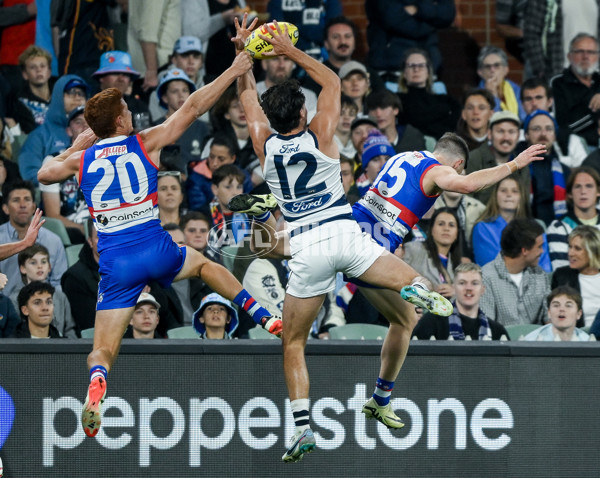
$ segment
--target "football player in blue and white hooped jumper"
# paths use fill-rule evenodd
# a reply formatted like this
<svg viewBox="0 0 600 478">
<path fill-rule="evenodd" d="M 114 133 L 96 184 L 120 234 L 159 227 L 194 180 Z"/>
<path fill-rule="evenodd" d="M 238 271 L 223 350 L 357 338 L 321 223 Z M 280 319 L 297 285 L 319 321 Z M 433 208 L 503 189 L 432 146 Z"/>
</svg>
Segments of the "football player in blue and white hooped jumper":
<svg viewBox="0 0 600 478">
<path fill-rule="evenodd" d="M 129 323 L 138 297 L 147 283 L 154 279 L 166 288 L 174 281 L 198 276 L 215 291 L 241 307 L 270 332 L 277 335 L 281 333 L 281 321 L 262 308 L 225 268 L 207 259 L 193 248 L 179 247 L 162 228 L 158 217 L 157 182 L 161 148 L 176 141 L 196 118 L 209 109 L 235 79 L 250 69 L 252 64 L 249 55 L 238 55 L 232 65 L 217 79 L 189 96 L 182 107 L 161 124 L 132 136 L 132 116 L 119 90 L 111 87 L 99 93 L 86 104 L 85 117 L 91 128 L 81 133 L 72 146 L 42 167 L 38 173 L 39 181 L 44 184 L 59 182 L 76 174 L 98 233 L 101 278 L 98 294 L 93 350 L 88 357 L 90 384 L 82 415 L 83 428 L 88 437 L 98 434 L 101 417 L 100 407 L 106 392 L 106 376 L 117 356 L 124 331 Z"/>
</svg>

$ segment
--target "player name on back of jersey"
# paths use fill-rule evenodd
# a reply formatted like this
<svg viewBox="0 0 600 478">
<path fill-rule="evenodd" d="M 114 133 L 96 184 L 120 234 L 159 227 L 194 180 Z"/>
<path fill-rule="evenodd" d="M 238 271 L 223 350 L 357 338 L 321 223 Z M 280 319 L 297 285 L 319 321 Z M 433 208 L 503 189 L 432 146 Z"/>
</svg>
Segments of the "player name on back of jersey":
<svg viewBox="0 0 600 478">
<path fill-rule="evenodd" d="M 122 155 L 127 153 L 127 145 L 117 145 L 115 146 L 109 146 L 100 150 L 95 151 L 95 159 L 102 158 L 106 158 L 112 156 Z"/>
</svg>

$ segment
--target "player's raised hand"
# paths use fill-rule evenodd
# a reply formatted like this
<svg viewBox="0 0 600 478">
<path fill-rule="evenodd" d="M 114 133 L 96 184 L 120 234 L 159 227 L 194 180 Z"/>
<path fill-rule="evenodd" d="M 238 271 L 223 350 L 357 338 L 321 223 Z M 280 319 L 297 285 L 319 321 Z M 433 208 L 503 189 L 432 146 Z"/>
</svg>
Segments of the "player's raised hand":
<svg viewBox="0 0 600 478">
<path fill-rule="evenodd" d="M 289 32 L 286 24 L 283 31 L 281 27 L 275 19 L 272 23 L 275 27 L 277 34 L 273 34 L 270 36 L 265 36 L 261 34 L 258 35 L 261 39 L 266 41 L 273 46 L 273 50 L 270 52 L 261 53 L 264 58 L 286 55 L 291 50 L 295 48 L 289 36 Z"/>
<path fill-rule="evenodd" d="M 39 231 L 45 221 L 42 218 L 43 211 L 38 208 L 34 214 L 27 231 L 22 241 L 29 247 L 35 244 Z"/>
<path fill-rule="evenodd" d="M 236 37 L 231 39 L 235 46 L 237 51 L 243 51 L 246 39 L 250 36 L 258 21 L 258 17 L 255 17 L 252 22 L 248 27 L 247 24 L 248 13 L 244 13 L 241 26 L 239 22 L 237 16 L 234 20 L 234 24 L 236 29 Z"/>
<path fill-rule="evenodd" d="M 541 144 L 536 144 L 531 146 L 519 154 L 514 160 L 518 167 L 520 169 L 530 164 L 531 162 L 544 159 L 544 156 L 547 152 L 545 145 Z"/>
</svg>

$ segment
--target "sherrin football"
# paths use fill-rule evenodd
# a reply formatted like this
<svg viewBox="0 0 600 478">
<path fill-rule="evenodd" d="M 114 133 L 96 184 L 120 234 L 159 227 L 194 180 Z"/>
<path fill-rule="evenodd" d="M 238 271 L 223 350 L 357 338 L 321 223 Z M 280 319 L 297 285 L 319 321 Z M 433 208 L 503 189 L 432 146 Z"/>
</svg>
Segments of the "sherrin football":
<svg viewBox="0 0 600 478">
<path fill-rule="evenodd" d="M 252 58 L 261 60 L 266 58 L 262 55 L 265 53 L 271 52 L 273 48 L 271 44 L 259 37 L 259 34 L 269 38 L 279 34 L 278 33 L 274 23 L 267 23 L 254 30 L 245 42 L 245 50 L 251 54 Z M 294 45 L 297 43 L 299 36 L 298 28 L 293 24 L 286 22 L 277 22 L 283 34 L 287 25 L 290 39 Z"/>
</svg>

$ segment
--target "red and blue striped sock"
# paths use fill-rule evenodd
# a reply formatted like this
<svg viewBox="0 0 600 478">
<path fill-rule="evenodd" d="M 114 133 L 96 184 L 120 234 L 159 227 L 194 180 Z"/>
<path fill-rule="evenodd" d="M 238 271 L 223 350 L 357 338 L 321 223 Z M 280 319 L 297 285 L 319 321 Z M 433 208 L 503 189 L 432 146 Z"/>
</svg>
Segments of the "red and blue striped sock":
<svg viewBox="0 0 600 478">
<path fill-rule="evenodd" d="M 244 289 L 233 299 L 234 303 L 240 307 L 247 313 L 248 313 L 257 324 L 262 325 L 262 318 L 267 317 L 272 317 L 268 310 L 259 305 L 253 297 Z"/>
<path fill-rule="evenodd" d="M 90 370 L 90 383 L 94 378 L 98 377 L 102 377 L 105 381 L 106 380 L 107 372 L 106 368 L 100 365 L 95 365 L 97 366 L 93 366 Z"/>
<path fill-rule="evenodd" d="M 378 378 L 376 383 L 376 387 L 374 392 L 373 397 L 379 406 L 384 406 L 388 404 L 390 400 L 391 393 L 394 386 L 394 382 L 390 382 L 380 378 Z"/>
</svg>

